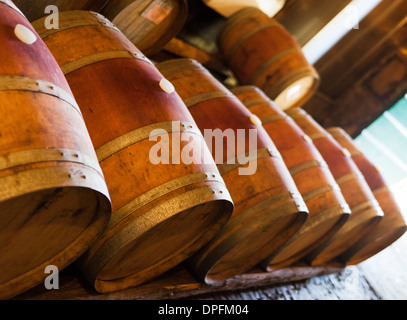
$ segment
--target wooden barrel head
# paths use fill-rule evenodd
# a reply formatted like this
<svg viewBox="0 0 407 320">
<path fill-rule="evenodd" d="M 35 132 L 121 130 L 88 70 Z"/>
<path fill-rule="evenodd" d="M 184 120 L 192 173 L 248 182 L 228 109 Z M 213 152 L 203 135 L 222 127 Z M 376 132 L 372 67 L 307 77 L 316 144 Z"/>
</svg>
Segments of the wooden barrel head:
<svg viewBox="0 0 407 320">
<path fill-rule="evenodd" d="M 188 59 L 175 59 L 156 64 L 159 69 L 167 79 L 171 81 L 179 94 L 184 101 L 202 132 L 212 132 L 217 130 L 218 134 L 229 133 L 233 137 L 218 149 L 212 138 L 205 136 L 207 143 L 212 145 L 211 150 L 219 169 L 235 203 L 235 210 L 232 217 L 210 242 L 189 260 L 189 264 L 202 279 L 211 284 L 223 283 L 226 279 L 245 271 L 266 258 L 292 236 L 304 223 L 308 215 L 308 211 L 286 166 L 273 142 L 261 126 L 261 122 L 228 90 L 201 65 L 196 61 Z M 256 163 L 256 170 L 246 175 L 238 174 L 244 166 L 238 161 L 243 156 L 248 156 L 248 165 Z M 254 133 L 255 146 L 251 145 L 248 134 L 252 129 Z M 246 136 L 240 141 L 236 138 L 238 130 L 243 130 Z"/>
<path fill-rule="evenodd" d="M 26 286 L 26 282 L 31 276 L 37 278 L 39 273 L 45 278 L 45 268 L 49 265 L 61 265 L 59 260 L 63 260 L 63 266 L 70 264 L 86 249 L 81 242 L 85 241 L 89 244 L 93 241 L 97 230 L 102 231 L 106 224 L 107 220 L 104 216 L 108 212 L 99 210 L 102 203 L 106 207 L 106 201 L 90 189 L 74 187 L 55 187 L 45 190 L 41 190 L 5 201 L 0 203 L 0 249 L 3 253 L 0 263 L 1 272 L 0 284 L 2 295 L 15 291 L 14 285 L 21 285 Z"/>
<path fill-rule="evenodd" d="M 293 36 L 281 25 L 274 19 L 269 17 L 258 8 L 246 8 L 237 12 L 229 18 L 219 33 L 218 44 L 220 50 L 241 85 L 255 85 L 264 91 L 282 110 L 302 106 L 315 92 L 319 84 L 319 76 L 315 69 L 306 59 L 299 45 Z"/>
<path fill-rule="evenodd" d="M 371 231 L 383 217 L 383 212 L 361 172 L 353 160 L 348 150 L 344 148 L 323 128 L 308 114 L 302 108 L 294 108 L 286 111 L 313 141 L 328 165 L 346 200 L 351 210 L 351 216 L 339 231 L 330 239 L 313 252 L 308 255 L 308 259 L 311 260 L 313 265 L 320 265 L 338 257 Z"/>
<path fill-rule="evenodd" d="M 61 29 L 51 31 L 44 28 L 43 20 L 33 22 L 61 66 L 80 106 L 96 151 L 112 199 L 113 213 L 105 233 L 81 258 L 78 264 L 83 272 L 99 292 L 111 292 L 139 285 L 163 273 L 186 259 L 208 242 L 227 221 L 233 210 L 233 202 L 213 159 L 205 144 L 201 133 L 185 105 L 169 83 L 151 62 L 111 22 L 101 15 L 85 11 L 69 11 L 60 14 Z M 189 147 L 203 153 L 195 152 L 185 162 L 183 157 Z"/>
<path fill-rule="evenodd" d="M 185 23 L 187 16 L 187 4 L 186 0 L 156 0 L 152 1 L 142 0 L 110 0 L 101 13 L 110 20 L 145 54 L 149 56 L 157 52 L 179 32 Z"/>
<path fill-rule="evenodd" d="M 327 130 L 343 147 L 348 149 L 353 159 L 365 178 L 375 197 L 382 209 L 384 214 L 382 219 L 374 229 L 351 248 L 341 255 L 341 260 L 350 265 L 357 264 L 373 256 L 386 248 L 396 241 L 406 232 L 407 228 L 405 220 L 401 211 L 392 193 L 382 175 L 378 169 L 367 156 L 360 151 L 349 134 L 341 128 L 336 127 L 327 129 Z"/>
<path fill-rule="evenodd" d="M 0 182 L 2 186 L 0 194 L 0 267 L 2 271 L 0 278 L 0 298 L 9 298 L 35 286 L 46 278 L 45 268 L 49 265 L 55 265 L 60 271 L 84 253 L 104 230 L 110 217 L 111 207 L 108 190 L 81 112 L 63 75 L 62 71 L 44 43 L 29 23 L 12 3 L 1 1 L 0 6 L 0 36 L 2 43 L 0 54 L 4 62 L 0 67 L 0 105 L 2 136 L 0 143 Z"/>
<path fill-rule="evenodd" d="M 317 148 L 313 145 L 312 141 L 296 123 L 258 88 L 253 86 L 242 86 L 231 90 L 242 103 L 262 121 L 264 128 L 273 140 L 293 178 L 293 179 L 309 210 L 309 217 L 301 229 L 282 246 L 261 264 L 269 269 L 275 269 L 290 265 L 301 259 L 336 233 L 349 217 L 350 210 L 333 176 Z"/>
</svg>

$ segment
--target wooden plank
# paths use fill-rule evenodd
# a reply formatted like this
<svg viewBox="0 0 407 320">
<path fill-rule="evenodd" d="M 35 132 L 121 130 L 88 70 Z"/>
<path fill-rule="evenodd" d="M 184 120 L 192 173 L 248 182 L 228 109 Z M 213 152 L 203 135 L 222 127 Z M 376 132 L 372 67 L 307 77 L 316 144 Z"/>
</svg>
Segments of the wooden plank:
<svg viewBox="0 0 407 320">
<path fill-rule="evenodd" d="M 401 96 L 405 94 L 405 88 L 407 88 L 407 59 L 401 55 L 396 53 L 392 53 L 387 56 L 381 61 L 379 61 L 377 67 L 371 71 L 367 78 L 364 81 L 363 85 L 385 105 L 389 103 L 393 103 L 398 100 Z M 405 31 L 407 32 L 407 26 Z"/>
<path fill-rule="evenodd" d="M 403 237 L 386 249 L 367 260 L 355 266 L 348 267 L 341 272 L 313 277 L 306 280 L 247 289 L 241 289 L 232 291 L 216 292 L 208 293 L 193 297 L 193 299 L 206 300 L 325 300 L 407 300 L 407 274 L 406 270 L 407 262 L 407 256 L 405 253 L 407 249 L 407 235 Z"/>
<path fill-rule="evenodd" d="M 202 283 L 189 271 L 187 267 L 181 265 L 171 270 L 165 274 L 150 282 L 137 287 L 117 292 L 102 294 L 98 294 L 76 269 L 72 268 L 61 272 L 60 283 L 60 289 L 47 291 L 42 284 L 14 299 L 18 300 L 69 300 L 73 299 L 78 300 L 132 300 L 137 299 L 146 300 L 177 299 L 190 297 L 204 294 L 231 290 L 244 289 L 262 286 L 269 286 L 275 284 L 302 280 L 323 275 L 342 272 L 344 268 L 337 264 L 324 267 L 310 267 L 305 264 L 299 264 L 299 265 L 288 268 L 266 272 L 256 268 L 247 273 L 237 276 L 226 281 L 223 285 L 213 286 Z"/>
<path fill-rule="evenodd" d="M 374 95 L 364 88 L 358 86 L 353 89 L 348 91 L 331 105 L 330 107 L 324 110 L 316 117 L 315 117 L 322 126 L 327 128 L 337 126 L 341 127 L 347 131 L 353 137 L 357 136 L 361 131 L 363 129 L 370 124 L 382 114 L 385 107 L 380 100 L 377 99 Z"/>
<path fill-rule="evenodd" d="M 304 0 L 292 0 L 287 2 L 283 8 L 275 17 L 280 23 L 286 27 L 289 32 L 291 32 L 300 44 L 302 46 L 306 44 L 313 37 L 331 20 L 350 3 L 350 0 L 332 0 L 328 1 L 312 0 L 302 1 Z"/>
<path fill-rule="evenodd" d="M 321 84 L 315 96 L 304 107 L 323 127 L 338 126 L 342 127 L 355 137 L 366 127 L 376 120 L 381 114 L 395 103 L 407 91 L 407 84 L 405 72 L 407 63 L 407 55 L 405 49 L 407 45 L 407 2 L 400 0 L 383 0 L 377 7 L 360 22 L 359 29 L 352 30 L 318 61 L 315 66 L 321 77 Z"/>
<path fill-rule="evenodd" d="M 222 74 L 228 74 L 229 70 L 224 63 L 222 57 L 218 54 L 211 54 L 201 49 L 178 38 L 173 38 L 164 46 L 164 50 L 173 54 L 179 57 L 193 59 L 197 61 L 208 68 L 216 71 Z"/>
<path fill-rule="evenodd" d="M 407 255 L 405 254 L 407 247 L 407 236 L 404 236 L 395 243 L 373 257 L 359 264 L 358 268 L 363 274 L 377 294 L 379 296 L 384 300 L 407 300 Z"/>
<path fill-rule="evenodd" d="M 194 297 L 194 299 L 207 300 L 381 300 L 382 298 L 371 286 L 369 282 L 358 267 L 355 266 L 346 268 L 343 272 L 315 277 L 305 280 L 272 286 L 246 290 L 239 290 L 219 293 L 217 292 Z"/>
<path fill-rule="evenodd" d="M 337 98 L 356 83 L 376 64 L 378 58 L 382 58 L 383 49 L 388 52 L 388 50 L 397 50 L 396 46 L 391 46 L 391 39 L 404 25 L 406 21 L 405 16 L 407 13 L 407 3 L 404 1 L 384 1 L 365 18 L 361 22 L 359 28 L 352 30 L 329 51 L 321 60 L 316 63 L 316 67 L 322 79 L 320 90 L 334 99 Z"/>
</svg>

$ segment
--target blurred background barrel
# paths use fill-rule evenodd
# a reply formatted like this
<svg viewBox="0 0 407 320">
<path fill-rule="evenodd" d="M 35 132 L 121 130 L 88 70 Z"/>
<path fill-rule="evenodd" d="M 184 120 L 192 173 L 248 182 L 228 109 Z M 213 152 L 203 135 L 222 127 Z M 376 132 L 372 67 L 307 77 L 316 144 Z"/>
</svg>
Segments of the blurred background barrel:
<svg viewBox="0 0 407 320">
<path fill-rule="evenodd" d="M 1 114 L 0 165 L 0 271 L 0 298 L 9 298 L 30 288 L 44 280 L 47 275 L 44 271 L 46 266 L 55 265 L 60 271 L 80 256 L 104 230 L 110 217 L 111 207 L 107 187 L 82 115 L 62 72 L 49 50 L 27 20 L 18 11 L 11 3 L 0 2 L 0 37 L 2 44 L 0 48 L 0 110 Z"/>
<path fill-rule="evenodd" d="M 103 8 L 103 6 L 110 0 L 44 0 L 37 0 L 33 1 L 25 0 L 13 0 L 14 4 L 22 11 L 29 21 L 33 21 L 41 18 L 51 13 L 50 11 L 46 11 L 47 6 L 52 6 L 57 7 L 58 11 L 79 10 L 88 10 L 97 12 Z"/>
<path fill-rule="evenodd" d="M 300 230 L 270 257 L 261 263 L 269 269 L 275 269 L 290 265 L 302 258 L 322 244 L 336 233 L 349 218 L 350 210 L 333 176 L 323 158 L 310 139 L 296 123 L 258 88 L 253 86 L 241 86 L 231 91 L 240 99 L 251 112 L 260 118 L 264 128 L 273 140 L 293 178 L 309 210 L 309 218 Z"/>
<path fill-rule="evenodd" d="M 109 0 L 108 5 L 100 12 L 117 26 L 136 46 L 140 50 L 145 54 L 149 56 L 157 52 L 180 31 L 187 19 L 188 8 L 186 0 Z"/>
<path fill-rule="evenodd" d="M 339 231 L 330 239 L 308 256 L 313 265 L 320 265 L 340 256 L 343 253 L 371 231 L 379 222 L 383 216 L 383 212 L 373 194 L 365 179 L 356 164 L 351 158 L 349 151 L 341 146 L 338 142 L 307 113 L 302 108 L 294 108 L 286 111 L 313 141 L 315 145 L 327 163 L 332 173 L 341 189 L 345 199 L 350 207 L 351 211 L 351 215 L 349 219 Z"/>
<path fill-rule="evenodd" d="M 241 85 L 255 85 L 264 91 L 283 110 L 293 107 L 300 107 L 314 94 L 319 84 L 319 76 L 314 68 L 306 59 L 299 45 L 293 36 L 280 24 L 274 19 L 269 17 L 259 9 L 250 7 L 241 10 L 231 16 L 220 31 L 218 39 L 219 50 Z"/>
<path fill-rule="evenodd" d="M 106 179 L 112 200 L 113 212 L 107 231 L 89 251 L 82 257 L 79 265 L 84 273 L 99 292 L 115 291 L 140 284 L 161 274 L 184 260 L 210 240 L 232 213 L 233 203 L 209 151 L 204 153 L 206 147 L 202 135 L 185 105 L 169 83 L 156 68 L 122 33 L 101 15 L 85 11 L 68 11 L 60 14 L 60 28 L 56 30 L 45 29 L 43 19 L 33 23 L 61 66 L 81 108 Z M 205 159 L 195 156 L 188 165 L 179 160 L 184 147 L 195 147 L 203 152 Z"/>
<path fill-rule="evenodd" d="M 196 61 L 188 59 L 175 59 L 159 63 L 157 66 L 164 76 L 171 81 L 182 98 L 202 131 L 223 177 L 235 204 L 235 210 L 230 220 L 210 242 L 189 260 L 190 265 L 206 282 L 214 284 L 221 283 L 228 278 L 241 273 L 263 260 L 289 239 L 304 223 L 308 214 L 308 210 L 285 164 L 273 142 L 262 127 L 258 119 L 227 89 L 206 69 Z M 207 134 L 217 130 L 213 147 L 213 137 Z M 250 137 L 250 130 L 255 133 L 253 141 Z M 242 139 L 239 129 L 245 133 Z M 224 144 L 219 146 L 219 141 Z"/>
<path fill-rule="evenodd" d="M 384 212 L 384 216 L 376 227 L 342 255 L 342 259 L 349 265 L 357 264 L 371 257 L 384 249 L 393 243 L 398 239 L 406 232 L 407 228 L 402 212 L 380 171 L 357 147 L 352 138 L 346 131 L 338 127 L 333 128 L 329 128 L 328 131 L 344 148 L 348 149 L 353 159 L 365 178 L 379 204 Z"/>
</svg>

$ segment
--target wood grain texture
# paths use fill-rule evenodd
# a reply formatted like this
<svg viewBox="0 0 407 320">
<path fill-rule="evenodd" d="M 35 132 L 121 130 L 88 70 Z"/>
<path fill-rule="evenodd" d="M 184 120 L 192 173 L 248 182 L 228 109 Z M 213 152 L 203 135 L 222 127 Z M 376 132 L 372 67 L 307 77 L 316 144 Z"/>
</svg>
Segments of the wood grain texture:
<svg viewBox="0 0 407 320">
<path fill-rule="evenodd" d="M 176 92 L 165 92 L 160 85 L 163 77 L 150 61 L 116 28 L 102 16 L 91 12 L 75 11 L 62 13 L 60 17 L 61 25 L 65 27 L 50 34 L 39 20 L 33 24 L 40 27 L 46 43 L 63 69 L 68 71 L 66 76 L 81 108 L 111 194 L 113 209 L 113 215 L 106 232 L 78 262 L 85 274 L 99 292 L 110 292 L 138 285 L 159 275 L 184 260 L 210 240 L 231 215 L 233 208 L 232 201 L 210 153 L 206 150 L 202 135 L 185 105 Z M 180 160 L 181 150 L 188 145 L 202 151 L 202 160 L 195 152 L 189 165 Z M 161 154 L 167 152 L 169 161 L 160 161 L 158 154 L 151 153 L 160 141 L 163 145 Z M 171 146 L 180 146 L 166 151 L 166 141 Z M 73 67 L 64 68 L 78 60 L 82 61 Z"/>
<path fill-rule="evenodd" d="M 338 142 L 307 113 L 302 108 L 294 108 L 287 111 L 288 115 L 292 117 L 295 121 L 313 141 L 326 162 L 342 191 L 342 193 L 351 210 L 351 216 L 341 229 L 330 239 L 323 245 L 308 256 L 314 266 L 328 261 L 339 256 L 372 230 L 373 227 L 381 220 L 383 213 L 369 186 L 356 164 L 351 158 L 349 151 L 341 146 Z"/>
<path fill-rule="evenodd" d="M 216 141 L 214 147 L 211 138 L 205 140 L 212 145 L 211 150 L 235 203 L 235 210 L 232 217 L 215 238 L 189 260 L 195 271 L 208 283 L 222 282 L 235 275 L 243 272 L 267 257 L 294 234 L 306 220 L 308 211 L 298 190 L 273 142 L 261 126 L 256 125 L 251 121 L 253 114 L 199 63 L 189 59 L 175 59 L 157 64 L 158 69 L 174 84 L 177 91 L 189 107 L 190 111 L 201 130 L 219 130 L 222 134 L 228 130 L 234 131 L 234 141 L 222 144 L 221 157 L 217 154 Z M 239 171 L 244 164 L 234 165 L 231 169 L 223 170 L 228 166 L 227 161 L 242 155 L 251 151 L 257 153 L 249 163 L 257 163 L 256 171 L 248 175 L 240 175 Z M 256 130 L 257 144 L 249 143 L 249 129 Z M 239 142 L 236 138 L 238 129 L 245 130 L 244 139 Z"/>
<path fill-rule="evenodd" d="M 349 150 L 353 159 L 365 178 L 375 197 L 382 209 L 384 214 L 383 218 L 376 227 L 351 248 L 343 254 L 343 261 L 347 261 L 347 265 L 356 264 L 369 258 L 386 248 L 401 237 L 406 232 L 407 227 L 399 206 L 396 201 L 379 170 L 357 147 L 350 136 L 341 128 L 329 128 L 328 131 L 341 145 Z"/>
<path fill-rule="evenodd" d="M 285 5 L 282 9 L 274 18 L 278 20 L 290 33 L 294 35 L 299 44 L 303 46 L 309 41 L 328 23 L 352 1 L 348 0 L 334 0 L 329 2 L 314 0 L 309 0 L 306 2 L 299 0 L 287 0 Z"/>
<path fill-rule="evenodd" d="M 407 296 L 407 278 L 405 270 L 407 259 L 404 253 L 407 247 L 407 237 L 403 236 L 389 247 L 365 261 L 355 266 L 349 266 L 345 268 L 335 265 L 317 268 L 311 268 L 302 262 L 288 268 L 284 268 L 274 273 L 265 273 L 257 268 L 253 268 L 248 272 L 230 280 L 223 287 L 209 286 L 199 281 L 188 269 L 184 264 L 170 270 L 165 274 L 151 282 L 137 287 L 118 292 L 107 294 L 99 294 L 92 288 L 78 271 L 72 268 L 68 268 L 61 273 L 60 290 L 45 290 L 44 286 L 40 285 L 26 293 L 17 297 L 16 300 L 30 299 L 35 300 L 54 299 L 61 300 L 79 299 L 90 300 L 131 300 L 135 299 L 162 300 L 176 299 L 199 300 L 204 303 L 208 300 L 222 301 L 227 300 L 300 300 L 304 301 L 317 300 L 405 300 Z"/>
<path fill-rule="evenodd" d="M 188 7 L 186 0 L 156 0 L 152 1 L 148 0 L 109 0 L 101 13 L 114 23 L 141 51 L 147 55 L 151 55 L 157 52 L 174 37 L 176 36 L 183 26 L 186 20 Z"/>
<path fill-rule="evenodd" d="M 31 22 L 41 18 L 48 15 L 51 12 L 45 13 L 46 7 L 51 5 L 57 7 L 59 11 L 80 10 L 88 10 L 97 12 L 103 8 L 103 6 L 110 0 L 83 0 L 79 1 L 65 0 L 13 0 L 14 4 L 20 9 L 27 18 Z"/>
<path fill-rule="evenodd" d="M 220 51 L 241 85 L 251 84 L 260 88 L 284 110 L 292 107 L 301 106 L 313 95 L 319 85 L 319 77 L 313 66 L 309 64 L 302 52 L 301 47 L 286 29 L 274 19 L 270 18 L 259 9 L 247 8 L 241 10 L 230 17 L 225 24 L 219 34 L 218 42 Z M 293 94 L 292 90 L 299 90 Z"/>
<path fill-rule="evenodd" d="M 322 79 L 318 92 L 302 107 L 309 113 L 324 127 L 340 127 L 347 131 L 353 138 L 360 134 L 362 130 L 368 126 L 399 100 L 405 93 L 407 89 L 406 74 L 407 74 L 405 49 L 407 42 L 406 27 L 407 2 L 400 0 L 382 0 L 359 24 L 357 29 L 352 29 L 314 65 Z"/>
<path fill-rule="evenodd" d="M 0 1 L 0 36 L 2 43 L 0 54 L 3 62 L 0 67 L 0 95 L 1 129 L 0 182 L 2 186 L 0 193 L 0 249 L 2 253 L 0 260 L 0 298 L 11 297 L 24 291 L 43 281 L 46 277 L 44 270 L 47 265 L 55 265 L 62 270 L 83 254 L 104 230 L 110 217 L 111 209 L 108 190 L 83 118 L 69 86 L 53 56 L 30 24 L 16 8 Z M 35 41 L 30 44 L 21 41 L 14 32 L 17 24 L 25 26 L 27 32 L 34 36 Z"/>
<path fill-rule="evenodd" d="M 309 210 L 309 218 L 299 231 L 261 264 L 267 268 L 276 269 L 288 266 L 304 257 L 322 244 L 336 233 L 349 218 L 350 210 L 332 174 L 320 153 L 311 140 L 296 123 L 258 88 L 253 86 L 242 86 L 231 90 L 249 110 L 260 118 L 264 128 L 273 140 L 293 178 L 293 179 Z"/>
<path fill-rule="evenodd" d="M 210 285 L 200 282 L 194 274 L 189 270 L 187 266 L 182 264 L 170 270 L 161 276 L 150 282 L 137 287 L 128 289 L 118 292 L 99 294 L 90 286 L 79 272 L 72 268 L 66 271 L 61 277 L 61 285 L 60 290 L 46 291 L 43 286 L 39 286 L 24 294 L 16 297 L 16 300 L 110 300 L 154 300 L 195 299 L 193 297 L 207 294 L 214 295 L 218 292 L 224 292 L 228 290 L 242 290 L 259 286 L 269 286 L 281 283 L 297 281 L 328 274 L 344 272 L 342 266 L 336 265 L 316 268 L 301 264 L 293 267 L 266 273 L 260 269 L 254 268 L 245 273 L 230 279 L 223 284 L 216 286 Z"/>
</svg>

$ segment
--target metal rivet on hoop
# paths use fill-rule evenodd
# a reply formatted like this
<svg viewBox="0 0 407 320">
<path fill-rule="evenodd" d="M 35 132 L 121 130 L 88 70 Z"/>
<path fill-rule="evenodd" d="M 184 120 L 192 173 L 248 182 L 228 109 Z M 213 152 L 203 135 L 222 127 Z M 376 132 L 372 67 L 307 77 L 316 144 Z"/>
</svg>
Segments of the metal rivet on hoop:
<svg viewBox="0 0 407 320">
<path fill-rule="evenodd" d="M 303 135 L 303 139 L 307 142 L 309 143 L 313 143 L 312 139 L 307 135 Z"/>
<path fill-rule="evenodd" d="M 262 120 L 261 122 L 260 118 L 255 115 L 251 115 L 250 117 L 250 121 L 256 126 L 261 126 L 262 124 Z"/>
<path fill-rule="evenodd" d="M 17 24 L 14 30 L 14 32 L 17 38 L 24 43 L 28 44 L 32 44 L 37 40 L 37 36 L 28 28 L 26 26 L 19 24 Z"/>
<path fill-rule="evenodd" d="M 342 148 L 342 152 L 345 156 L 346 157 L 350 158 L 351 156 L 351 154 L 348 149 L 344 148 Z"/>
<path fill-rule="evenodd" d="M 167 93 L 171 93 L 175 91 L 175 89 L 172 83 L 166 79 L 164 77 L 159 83 L 159 85 L 163 91 Z"/>
</svg>

